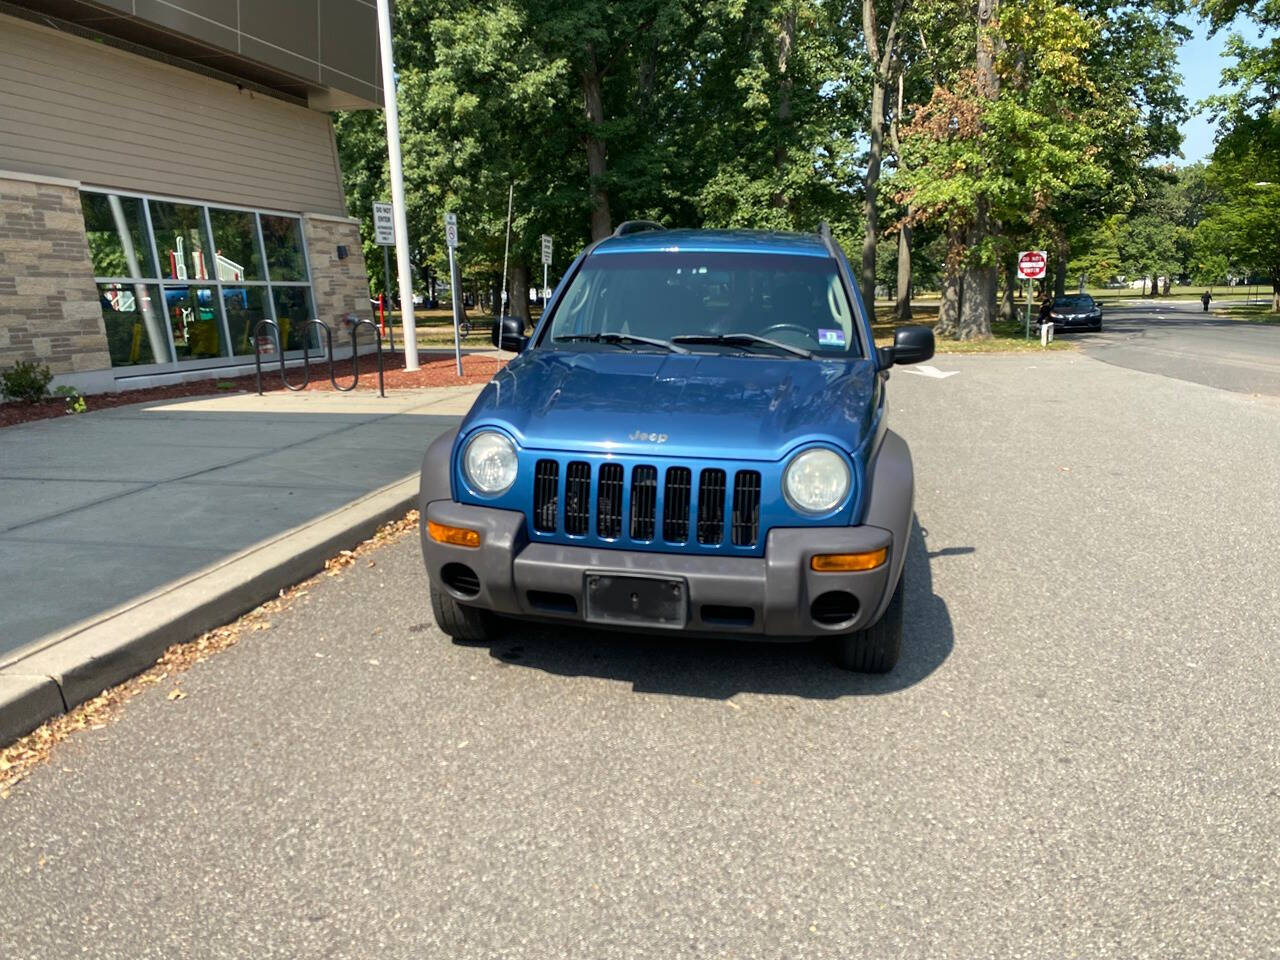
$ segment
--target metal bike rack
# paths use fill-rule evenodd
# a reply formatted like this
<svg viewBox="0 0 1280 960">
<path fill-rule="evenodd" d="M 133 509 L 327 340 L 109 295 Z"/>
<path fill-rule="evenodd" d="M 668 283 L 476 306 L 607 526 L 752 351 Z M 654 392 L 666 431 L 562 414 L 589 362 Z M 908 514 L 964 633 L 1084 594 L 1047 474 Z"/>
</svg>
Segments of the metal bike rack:
<svg viewBox="0 0 1280 960">
<path fill-rule="evenodd" d="M 359 384 L 358 329 L 365 325 L 373 329 L 376 342 L 379 390 L 379 396 L 385 398 L 383 351 L 382 336 L 377 324 L 368 319 L 356 320 L 351 327 L 351 359 L 353 367 L 353 383 L 344 387 L 337 382 L 332 329 L 323 321 L 313 318 L 303 323 L 303 366 L 304 376 L 300 385 L 289 383 L 282 340 L 279 326 L 274 320 L 264 319 L 257 322 L 253 330 L 256 381 L 258 394 L 263 396 L 261 352 L 259 340 L 263 329 L 272 329 L 279 362 L 282 383 L 288 389 L 295 392 L 305 390 L 310 381 L 310 349 L 307 334 L 313 326 L 319 326 L 324 331 L 325 356 L 327 360 L 330 382 L 335 390 L 341 392 L 352 392 Z"/>
</svg>

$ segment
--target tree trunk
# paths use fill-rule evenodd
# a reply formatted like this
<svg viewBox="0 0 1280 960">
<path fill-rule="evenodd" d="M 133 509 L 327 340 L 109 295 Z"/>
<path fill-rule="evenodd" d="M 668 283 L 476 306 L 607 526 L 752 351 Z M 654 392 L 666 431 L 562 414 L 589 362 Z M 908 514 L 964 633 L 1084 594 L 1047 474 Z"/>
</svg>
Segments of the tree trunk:
<svg viewBox="0 0 1280 960">
<path fill-rule="evenodd" d="M 1171 282 L 1171 278 L 1167 275 L 1163 278 L 1162 289 L 1162 295 L 1166 296 L 1169 295 Z"/>
<path fill-rule="evenodd" d="M 897 260 L 895 318 L 900 321 L 912 320 L 911 291 L 911 280 L 912 276 L 911 253 L 912 228 L 904 224 L 899 230 Z M 908 217 L 912 214 L 909 208 Z"/>
<path fill-rule="evenodd" d="M 1016 322 L 1017 316 L 1017 307 L 1015 299 L 1015 292 L 1018 281 L 1017 274 L 1017 265 L 1010 256 L 1005 269 L 1005 280 L 1004 291 L 1000 314 L 1001 318 L 1004 322 Z"/>
<path fill-rule="evenodd" d="M 879 228 L 878 217 L 878 182 L 880 175 L 883 135 L 885 92 L 884 86 L 878 75 L 873 81 L 873 87 L 871 107 L 870 144 L 865 178 L 864 207 L 865 232 L 862 252 L 861 275 L 862 295 L 870 317 L 874 321 L 875 315 L 876 260 Z M 872 1 L 866 0 L 866 6 Z"/>
<path fill-rule="evenodd" d="M 1280 313 L 1280 279 L 1275 279 L 1272 281 L 1273 289 L 1272 313 Z"/>
<path fill-rule="evenodd" d="M 529 269 L 521 259 L 509 265 L 508 272 L 508 289 L 510 298 L 507 311 L 508 316 L 520 318 L 527 324 L 530 318 L 529 305 Z"/>
<path fill-rule="evenodd" d="M 1065 286 L 1067 274 L 1067 267 L 1068 247 L 1065 240 L 1059 240 L 1056 245 L 1056 257 L 1054 283 L 1054 297 L 1061 297 L 1065 295 Z"/>
<path fill-rule="evenodd" d="M 878 215 L 878 183 L 881 171 L 885 117 L 886 87 L 893 67 L 897 28 L 905 0 L 895 0 L 882 50 L 875 13 L 875 0 L 863 0 L 862 7 L 864 42 L 873 67 L 868 161 L 864 179 L 864 210 L 865 232 L 862 254 L 861 289 L 870 320 L 875 320 L 876 257 L 879 228 Z"/>
<path fill-rule="evenodd" d="M 598 134 L 604 122 L 602 98 L 602 73 L 599 68 L 593 43 L 588 45 L 588 64 L 582 75 L 585 111 L 590 130 L 586 139 L 586 147 L 592 204 L 591 215 L 591 235 L 593 240 L 603 239 L 613 232 L 608 191 L 605 182 L 607 171 L 606 142 Z"/>
<path fill-rule="evenodd" d="M 1150 297 L 1154 298 L 1158 295 L 1159 281 L 1158 275 L 1153 273 L 1151 277 L 1151 282 Z"/>
<path fill-rule="evenodd" d="M 994 265 L 971 263 L 966 272 L 961 301 L 961 313 L 957 339 L 965 340 L 989 338 L 991 334 L 991 321 L 995 310 L 996 272 Z M 978 0 L 978 34 L 975 59 L 977 92 L 984 100 L 993 100 L 999 95 L 999 80 L 995 70 L 993 41 L 989 29 L 998 12 L 998 0 Z M 970 232 L 968 244 L 971 258 L 982 247 L 992 232 L 989 210 L 989 202 L 983 194 L 978 196 L 974 225 Z"/>
<path fill-rule="evenodd" d="M 777 112 L 778 127 L 776 131 L 777 141 L 774 150 L 774 157 L 777 188 L 773 195 L 772 202 L 775 207 L 787 210 L 790 206 L 790 197 L 784 188 L 788 144 L 790 139 L 788 132 L 792 117 L 791 100 L 793 81 L 787 74 L 788 61 L 793 49 L 797 11 L 793 8 L 785 14 L 779 27 L 779 35 L 777 65 L 780 77 Z"/>
<path fill-rule="evenodd" d="M 984 339 L 991 337 L 991 323 L 995 308 L 996 290 L 994 266 L 970 262 L 965 273 L 959 325 L 955 339 L 965 340 Z M 988 203 L 985 197 L 979 196 L 977 206 L 977 219 L 970 232 L 968 245 L 971 258 L 975 255 L 979 244 L 991 234 L 988 212 Z"/>
<path fill-rule="evenodd" d="M 958 232 L 953 231 L 948 238 L 948 248 L 941 288 L 941 298 L 938 321 L 935 327 L 935 335 L 940 338 L 955 338 L 959 330 L 961 301 L 963 289 L 963 244 Z"/>
</svg>

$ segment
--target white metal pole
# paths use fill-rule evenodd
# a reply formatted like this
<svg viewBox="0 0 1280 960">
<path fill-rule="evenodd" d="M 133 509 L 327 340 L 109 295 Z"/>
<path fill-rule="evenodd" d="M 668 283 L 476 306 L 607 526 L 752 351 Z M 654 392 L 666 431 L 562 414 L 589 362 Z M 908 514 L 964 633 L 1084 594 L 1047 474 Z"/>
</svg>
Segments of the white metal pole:
<svg viewBox="0 0 1280 960">
<path fill-rule="evenodd" d="M 548 265 L 544 262 L 544 279 L 542 292 L 543 308 L 545 311 L 548 297 L 547 287 L 548 277 Z"/>
<path fill-rule="evenodd" d="M 450 245 L 448 249 L 454 334 L 455 338 L 455 354 L 457 374 L 461 378 L 463 374 L 461 361 L 459 328 L 462 308 L 460 298 L 458 275 L 455 265 L 454 248 Z"/>
<path fill-rule="evenodd" d="M 411 371 L 419 369 L 413 301 L 413 290 L 409 249 L 401 150 L 391 32 L 390 0 L 377 0 L 384 103 L 395 232 L 395 239 L 401 307 L 402 331 L 404 339 L 405 369 Z"/>
<path fill-rule="evenodd" d="M 503 277 L 499 323 L 499 334 L 501 337 L 502 322 L 505 318 L 505 309 L 507 298 L 507 280 L 510 232 L 514 185 L 512 184 L 509 189 L 509 204 L 504 247 Z"/>
</svg>

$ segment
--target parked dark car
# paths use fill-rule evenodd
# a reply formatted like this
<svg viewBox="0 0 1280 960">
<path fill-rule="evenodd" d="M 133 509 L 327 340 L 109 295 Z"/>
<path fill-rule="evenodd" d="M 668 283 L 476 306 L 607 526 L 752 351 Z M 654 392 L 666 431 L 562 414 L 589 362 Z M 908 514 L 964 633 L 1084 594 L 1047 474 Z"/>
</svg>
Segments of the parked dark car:
<svg viewBox="0 0 1280 960">
<path fill-rule="evenodd" d="M 1054 325 L 1055 332 L 1082 329 L 1097 332 L 1102 330 L 1102 306 L 1088 294 L 1076 294 L 1054 298 L 1047 317 Z"/>
</svg>

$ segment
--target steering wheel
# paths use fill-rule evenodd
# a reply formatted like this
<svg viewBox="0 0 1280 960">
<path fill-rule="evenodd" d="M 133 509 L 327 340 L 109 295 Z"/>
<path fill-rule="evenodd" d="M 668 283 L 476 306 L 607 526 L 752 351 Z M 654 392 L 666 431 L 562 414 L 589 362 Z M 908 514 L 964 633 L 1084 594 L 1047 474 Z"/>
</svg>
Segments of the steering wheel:
<svg viewBox="0 0 1280 960">
<path fill-rule="evenodd" d="M 792 331 L 801 334 L 807 339 L 812 341 L 814 338 L 811 330 L 798 324 L 786 323 L 778 323 L 770 326 L 760 332 L 759 336 L 767 337 L 774 331 Z"/>
</svg>

